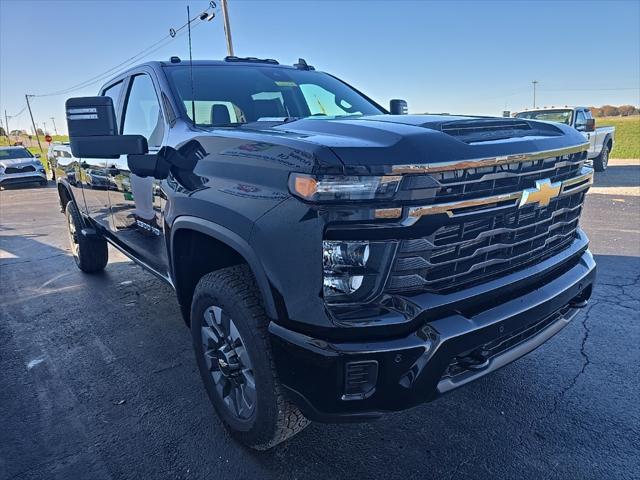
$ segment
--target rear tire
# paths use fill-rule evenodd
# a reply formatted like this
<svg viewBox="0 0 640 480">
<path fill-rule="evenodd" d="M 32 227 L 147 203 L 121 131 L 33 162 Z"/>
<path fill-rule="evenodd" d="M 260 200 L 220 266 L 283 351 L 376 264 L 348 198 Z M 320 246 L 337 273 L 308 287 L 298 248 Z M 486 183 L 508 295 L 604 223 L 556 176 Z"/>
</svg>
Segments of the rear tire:
<svg viewBox="0 0 640 480">
<path fill-rule="evenodd" d="M 272 356 L 267 328 L 269 321 L 263 308 L 261 295 L 248 265 L 237 265 L 207 274 L 201 278 L 196 287 L 191 308 L 191 330 L 197 362 L 206 391 L 215 409 L 232 436 L 245 445 L 258 450 L 266 450 L 289 438 L 305 428 L 309 423 L 296 406 L 286 399 L 280 385 Z"/>
<path fill-rule="evenodd" d="M 603 172 L 607 169 L 609 158 L 610 153 L 608 144 L 604 144 L 601 152 L 598 156 L 594 158 L 594 167 L 597 172 Z"/>
<path fill-rule="evenodd" d="M 74 201 L 68 201 L 65 211 L 68 224 L 71 250 L 75 261 L 79 269 L 86 273 L 92 273 L 102 271 L 108 262 L 108 251 L 106 242 L 102 237 L 94 238 L 85 236 L 81 234 L 84 223 L 77 207 Z"/>
</svg>

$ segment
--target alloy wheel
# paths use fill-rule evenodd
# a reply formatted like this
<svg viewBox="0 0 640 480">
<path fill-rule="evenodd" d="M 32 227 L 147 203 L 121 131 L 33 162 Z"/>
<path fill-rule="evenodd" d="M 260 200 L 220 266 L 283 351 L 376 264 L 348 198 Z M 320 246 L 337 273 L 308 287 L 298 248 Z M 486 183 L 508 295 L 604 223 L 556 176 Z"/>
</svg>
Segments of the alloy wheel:
<svg viewBox="0 0 640 480">
<path fill-rule="evenodd" d="M 68 217 L 68 228 L 69 236 L 71 251 L 74 257 L 78 258 L 79 245 L 77 228 L 73 220 L 73 215 L 69 214 Z"/>
<path fill-rule="evenodd" d="M 215 385 L 215 391 L 229 412 L 238 419 L 245 420 L 249 419 L 255 411 L 256 401 L 256 390 L 254 372 L 245 344 L 234 322 L 220 307 L 210 306 L 204 310 L 204 321 L 201 328 L 201 340 L 203 348 L 203 353 L 207 368 Z"/>
</svg>

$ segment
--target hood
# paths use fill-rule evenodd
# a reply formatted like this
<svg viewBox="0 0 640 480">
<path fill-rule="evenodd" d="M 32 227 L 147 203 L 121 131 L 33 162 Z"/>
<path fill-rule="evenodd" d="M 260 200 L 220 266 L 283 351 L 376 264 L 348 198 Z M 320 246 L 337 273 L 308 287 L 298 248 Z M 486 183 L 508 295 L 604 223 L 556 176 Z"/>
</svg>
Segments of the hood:
<svg viewBox="0 0 640 480">
<path fill-rule="evenodd" d="M 513 118 L 504 118 L 426 115 L 378 115 L 344 119 L 319 119 L 307 118 L 273 126 L 267 130 L 330 148 L 345 166 L 348 173 L 377 174 L 387 171 L 390 166 L 402 164 L 423 164 L 465 160 L 543 151 L 575 146 L 585 143 L 584 137 L 574 130 L 563 125 Z"/>
<path fill-rule="evenodd" d="M 29 165 L 40 164 L 40 162 L 37 158 L 29 157 L 24 158 L 8 159 L 0 160 L 0 166 L 5 168 L 10 167 L 17 167 Z"/>
</svg>

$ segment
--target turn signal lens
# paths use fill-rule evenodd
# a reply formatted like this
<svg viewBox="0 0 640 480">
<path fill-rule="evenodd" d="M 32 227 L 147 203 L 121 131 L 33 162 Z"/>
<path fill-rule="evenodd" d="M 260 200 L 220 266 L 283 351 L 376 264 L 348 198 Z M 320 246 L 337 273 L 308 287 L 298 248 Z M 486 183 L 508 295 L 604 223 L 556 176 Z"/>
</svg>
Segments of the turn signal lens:
<svg viewBox="0 0 640 480">
<path fill-rule="evenodd" d="M 320 176 L 316 177 L 304 174 L 293 173 L 290 177 L 289 184 L 291 193 L 307 201 L 322 202 L 330 202 L 377 199 L 391 199 L 397 190 L 401 180 L 402 176 Z"/>
</svg>

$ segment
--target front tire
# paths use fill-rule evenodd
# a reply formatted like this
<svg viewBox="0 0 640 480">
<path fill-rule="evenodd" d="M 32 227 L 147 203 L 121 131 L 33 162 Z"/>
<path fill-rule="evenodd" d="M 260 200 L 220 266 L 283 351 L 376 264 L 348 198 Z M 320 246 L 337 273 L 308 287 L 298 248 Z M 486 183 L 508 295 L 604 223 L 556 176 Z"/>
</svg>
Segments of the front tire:
<svg viewBox="0 0 640 480">
<path fill-rule="evenodd" d="M 237 265 L 207 274 L 201 278 L 196 287 L 191 308 L 191 330 L 197 362 L 206 391 L 215 409 L 232 436 L 245 445 L 258 450 L 266 450 L 280 443 L 305 428 L 309 423 L 296 406 L 289 402 L 283 394 L 277 375 L 271 352 L 267 328 L 269 320 L 264 311 L 261 295 L 248 265 Z"/>
<path fill-rule="evenodd" d="M 81 234 L 83 223 L 80 213 L 74 201 L 69 201 L 66 206 L 65 212 L 68 224 L 71 250 L 75 261 L 79 269 L 86 273 L 92 273 L 102 271 L 108 263 L 108 251 L 106 241 L 102 238 L 98 238 L 88 237 Z"/>
<path fill-rule="evenodd" d="M 601 153 L 596 157 L 594 159 L 594 167 L 597 172 L 603 172 L 607 169 L 609 158 L 610 150 L 609 152 L 609 147 L 606 143 L 605 145 L 603 145 Z"/>
</svg>

